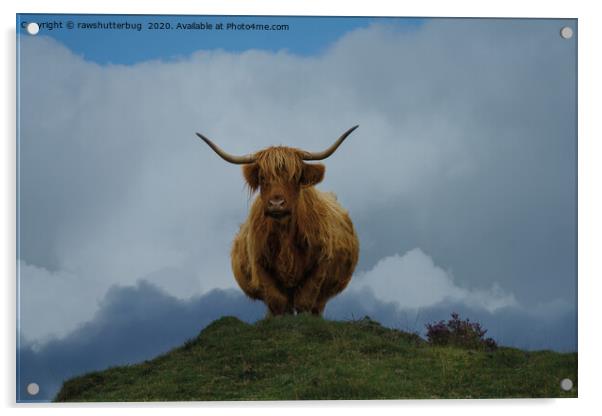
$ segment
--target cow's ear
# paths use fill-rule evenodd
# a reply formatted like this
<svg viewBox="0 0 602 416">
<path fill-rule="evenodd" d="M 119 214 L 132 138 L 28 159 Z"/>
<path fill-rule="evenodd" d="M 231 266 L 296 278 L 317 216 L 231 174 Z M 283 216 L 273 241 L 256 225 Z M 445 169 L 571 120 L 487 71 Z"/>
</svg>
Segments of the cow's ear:
<svg viewBox="0 0 602 416">
<path fill-rule="evenodd" d="M 325 168 L 323 164 L 310 164 L 304 163 L 303 171 L 302 173 L 300 182 L 302 186 L 311 186 L 316 184 L 322 181 L 324 176 Z"/>
<path fill-rule="evenodd" d="M 251 192 L 255 192 L 259 187 L 259 169 L 257 163 L 250 164 L 246 164 L 242 166 L 243 175 L 251 191 Z"/>
</svg>

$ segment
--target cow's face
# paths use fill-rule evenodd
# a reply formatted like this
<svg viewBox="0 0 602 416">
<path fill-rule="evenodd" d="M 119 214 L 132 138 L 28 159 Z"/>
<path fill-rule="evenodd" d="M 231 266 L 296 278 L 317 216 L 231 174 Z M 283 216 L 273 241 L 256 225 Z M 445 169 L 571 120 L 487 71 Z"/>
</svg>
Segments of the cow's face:
<svg viewBox="0 0 602 416">
<path fill-rule="evenodd" d="M 255 163 L 243 165 L 243 174 L 251 191 L 259 190 L 265 216 L 277 221 L 284 221 L 294 214 L 301 188 L 312 186 L 320 182 L 323 178 L 325 169 L 324 165 L 305 163 L 302 158 L 303 154 L 301 150 L 285 147 L 271 147 L 255 154 L 256 158 Z"/>
<path fill-rule="evenodd" d="M 253 154 L 238 156 L 227 153 L 206 137 L 199 133 L 195 133 L 223 159 L 230 163 L 243 165 L 243 173 L 247 183 L 252 192 L 259 190 L 264 214 L 268 217 L 278 221 L 288 218 L 295 213 L 300 193 L 303 188 L 315 185 L 323 179 L 325 169 L 322 164 L 307 163 L 304 161 L 316 161 L 325 159 L 335 152 L 340 145 L 358 126 L 356 125 L 345 132 L 329 147 L 325 150 L 320 152 L 310 152 L 288 147 L 270 147 Z"/>
</svg>

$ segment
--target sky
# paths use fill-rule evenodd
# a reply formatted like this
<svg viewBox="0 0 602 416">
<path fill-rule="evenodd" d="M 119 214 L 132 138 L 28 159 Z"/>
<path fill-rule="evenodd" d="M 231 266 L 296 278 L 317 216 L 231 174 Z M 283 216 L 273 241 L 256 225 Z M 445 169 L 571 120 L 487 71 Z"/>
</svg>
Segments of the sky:
<svg viewBox="0 0 602 416">
<path fill-rule="evenodd" d="M 352 125 L 361 125 L 326 163 L 326 176 L 318 189 L 334 191 L 354 222 L 360 241 L 360 260 L 349 288 L 326 306 L 327 319 L 348 319 L 368 315 L 387 325 L 421 333 L 425 323 L 447 318 L 453 310 L 480 322 L 499 343 L 529 349 L 577 350 L 576 291 L 576 36 L 569 40 L 559 37 L 560 28 L 569 24 L 577 34 L 576 20 L 260 18 L 245 18 L 246 23 L 290 24 L 287 33 L 263 32 L 136 31 L 42 30 L 35 38 L 21 31 L 18 40 L 18 156 L 19 400 L 31 400 L 22 391 L 32 377 L 45 381 L 37 400 L 50 400 L 64 378 L 94 369 L 151 358 L 182 343 L 219 316 L 233 315 L 250 322 L 264 316 L 264 305 L 247 300 L 237 287 L 229 268 L 229 246 L 251 203 L 239 168 L 224 162 L 193 134 L 199 130 L 229 152 L 244 154 L 277 144 L 321 151 Z M 21 21 L 95 22 L 99 16 L 26 16 Z M 147 17 L 127 18 L 111 16 L 105 20 L 148 23 Z M 186 17 L 185 21 L 220 21 L 226 18 Z M 164 19 L 175 25 L 183 16 Z"/>
<path fill-rule="evenodd" d="M 42 26 L 40 34 L 52 37 L 83 58 L 100 64 L 131 64 L 152 60 L 179 60 L 201 49 L 219 49 L 234 52 L 242 52 L 249 49 L 257 49 L 274 52 L 286 51 L 303 56 L 310 56 L 322 53 L 342 35 L 357 28 L 366 27 L 375 22 L 391 22 L 401 31 L 410 32 L 420 27 L 424 19 L 416 18 L 399 19 L 384 17 L 313 17 L 293 16 L 271 17 L 244 16 L 134 15 L 120 15 L 18 14 L 16 27 L 25 35 L 27 22 L 36 22 Z M 82 25 L 100 23 L 126 23 L 130 25 L 120 30 L 77 29 Z M 235 29 L 239 24 L 280 25 L 273 30 Z M 178 24 L 183 26 L 195 24 L 204 25 L 202 29 L 179 29 Z M 69 21 L 73 23 L 73 29 L 68 28 Z M 223 24 L 222 29 L 216 29 L 219 23 Z M 227 26 L 234 23 L 234 28 Z M 121 47 L 115 48 L 116 42 Z"/>
</svg>

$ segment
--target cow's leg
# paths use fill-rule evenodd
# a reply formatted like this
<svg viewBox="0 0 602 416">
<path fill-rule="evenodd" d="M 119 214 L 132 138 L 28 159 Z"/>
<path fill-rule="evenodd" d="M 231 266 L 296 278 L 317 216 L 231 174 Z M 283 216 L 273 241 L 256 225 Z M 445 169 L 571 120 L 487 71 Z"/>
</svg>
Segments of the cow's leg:
<svg viewBox="0 0 602 416">
<path fill-rule="evenodd" d="M 268 305 L 268 308 L 265 315 L 265 318 L 270 318 L 276 316 L 282 315 L 293 314 L 294 312 L 294 308 L 293 310 L 292 304 L 289 303 L 284 309 L 284 312 L 280 312 L 278 311 L 274 312 Z"/>
<path fill-rule="evenodd" d="M 325 307 L 325 305 L 328 299 L 326 298 L 321 298 L 323 299 L 318 298 L 318 299 L 314 305 L 311 310 L 311 313 L 314 315 L 321 316 Z"/>
<path fill-rule="evenodd" d="M 322 280 L 319 292 L 310 310 L 312 314 L 318 315 L 322 315 L 323 311 L 328 300 L 335 296 L 343 290 L 345 289 L 352 277 L 352 268 L 347 265 L 347 263 L 341 261 L 335 263 L 325 271 L 324 275 L 326 278 Z"/>
<path fill-rule="evenodd" d="M 326 277 L 327 269 L 324 265 L 318 265 L 310 274 L 299 288 L 295 291 L 294 298 L 294 307 L 296 311 L 301 313 L 306 312 L 313 312 L 319 295 Z"/>
<path fill-rule="evenodd" d="M 256 265 L 253 271 L 256 275 L 255 278 L 261 282 L 262 290 L 262 298 L 269 310 L 269 315 L 274 316 L 292 312 L 287 294 L 282 291 L 278 286 L 273 276 L 260 265 Z"/>
<path fill-rule="evenodd" d="M 280 291 L 276 288 L 264 286 L 264 301 L 268 307 L 270 314 L 274 316 L 281 315 L 292 312 L 288 305 L 288 300 L 286 296 Z"/>
</svg>

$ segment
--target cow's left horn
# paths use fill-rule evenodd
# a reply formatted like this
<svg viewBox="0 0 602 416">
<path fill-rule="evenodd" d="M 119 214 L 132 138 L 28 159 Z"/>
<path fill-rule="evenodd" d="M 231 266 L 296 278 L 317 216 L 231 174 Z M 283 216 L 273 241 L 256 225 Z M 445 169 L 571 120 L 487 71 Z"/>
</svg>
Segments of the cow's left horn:
<svg viewBox="0 0 602 416">
<path fill-rule="evenodd" d="M 311 153 L 313 152 L 305 152 L 304 157 L 303 155 L 303 160 L 322 160 L 328 157 L 333 154 L 340 145 L 355 129 L 359 127 L 359 125 L 357 125 L 344 132 L 336 142 L 327 149 L 321 152 Z"/>
<path fill-rule="evenodd" d="M 197 132 L 196 135 L 208 144 L 220 157 L 229 162 L 235 164 L 249 164 L 255 162 L 255 157 L 252 155 L 237 156 L 229 154 L 220 148 L 214 143 L 206 137 Z"/>
</svg>

